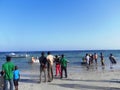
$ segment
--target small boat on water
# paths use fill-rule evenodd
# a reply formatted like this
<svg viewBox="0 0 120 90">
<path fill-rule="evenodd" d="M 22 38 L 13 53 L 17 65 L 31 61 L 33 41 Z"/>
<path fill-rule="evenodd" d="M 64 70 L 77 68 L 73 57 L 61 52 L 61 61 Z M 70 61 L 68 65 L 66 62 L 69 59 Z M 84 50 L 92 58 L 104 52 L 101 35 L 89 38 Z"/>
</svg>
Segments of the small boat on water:
<svg viewBox="0 0 120 90">
<path fill-rule="evenodd" d="M 26 58 L 30 56 L 27 54 L 19 54 L 11 53 L 5 56 L 8 56 L 12 58 Z"/>
</svg>

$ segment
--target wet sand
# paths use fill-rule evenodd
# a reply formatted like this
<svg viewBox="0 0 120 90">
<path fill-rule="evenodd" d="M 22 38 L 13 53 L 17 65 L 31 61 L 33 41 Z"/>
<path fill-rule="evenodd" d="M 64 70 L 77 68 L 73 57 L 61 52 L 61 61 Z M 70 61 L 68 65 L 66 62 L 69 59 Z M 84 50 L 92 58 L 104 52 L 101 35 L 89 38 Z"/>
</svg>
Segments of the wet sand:
<svg viewBox="0 0 120 90">
<path fill-rule="evenodd" d="M 51 82 L 49 82 L 45 83 L 43 78 L 41 83 L 37 83 L 39 82 L 39 68 L 33 68 L 32 70 L 28 71 L 21 71 L 21 80 L 19 82 L 19 90 L 120 90 L 120 70 L 113 70 L 115 69 L 107 70 L 92 70 L 92 69 L 84 71 L 85 72 L 80 72 L 75 69 L 77 68 L 71 68 L 73 67 L 69 68 L 68 69 L 68 76 L 67 80 L 66 78 L 61 79 L 58 77 L 54 77 L 54 80 Z"/>
</svg>

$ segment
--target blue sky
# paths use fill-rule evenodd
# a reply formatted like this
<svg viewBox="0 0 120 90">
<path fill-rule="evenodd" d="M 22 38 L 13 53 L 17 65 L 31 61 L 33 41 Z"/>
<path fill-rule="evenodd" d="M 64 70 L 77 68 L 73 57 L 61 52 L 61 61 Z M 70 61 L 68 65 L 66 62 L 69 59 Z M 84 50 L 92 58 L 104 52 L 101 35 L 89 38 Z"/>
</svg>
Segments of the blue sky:
<svg viewBox="0 0 120 90">
<path fill-rule="evenodd" d="M 46 50 L 78 50 L 105 49 L 120 49 L 120 0 L 0 0 L 0 51 L 34 51 L 39 50 L 37 51 Z"/>
</svg>

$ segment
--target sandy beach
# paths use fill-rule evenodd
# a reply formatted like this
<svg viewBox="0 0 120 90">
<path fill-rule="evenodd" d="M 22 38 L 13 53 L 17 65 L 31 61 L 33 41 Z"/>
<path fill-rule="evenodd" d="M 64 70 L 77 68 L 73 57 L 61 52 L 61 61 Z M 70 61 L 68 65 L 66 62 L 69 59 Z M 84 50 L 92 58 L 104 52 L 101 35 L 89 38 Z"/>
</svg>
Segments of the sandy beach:
<svg viewBox="0 0 120 90">
<path fill-rule="evenodd" d="M 43 82 L 44 80 L 43 78 L 41 83 L 38 83 L 39 79 L 39 68 L 33 68 L 33 70 L 29 71 L 21 71 L 21 79 L 19 83 L 19 90 L 120 90 L 120 70 L 113 70 L 115 69 L 109 70 L 103 70 L 99 71 L 95 70 L 91 71 L 93 70 L 88 70 L 87 72 L 87 70 L 83 72 L 79 72 L 75 70 L 77 68 L 68 68 L 68 77 L 67 79 L 63 78 L 64 79 L 59 79 L 59 77 L 54 77 L 54 80 L 51 82 L 46 82 L 48 83 Z"/>
</svg>

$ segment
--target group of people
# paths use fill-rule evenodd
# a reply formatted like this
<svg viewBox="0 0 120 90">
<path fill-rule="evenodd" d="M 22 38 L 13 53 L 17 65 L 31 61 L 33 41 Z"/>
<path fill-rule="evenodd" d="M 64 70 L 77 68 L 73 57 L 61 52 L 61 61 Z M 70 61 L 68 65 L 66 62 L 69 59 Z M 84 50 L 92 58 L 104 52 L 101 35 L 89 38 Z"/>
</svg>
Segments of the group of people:
<svg viewBox="0 0 120 90">
<path fill-rule="evenodd" d="M 18 90 L 18 82 L 20 78 L 20 73 L 18 69 L 18 66 L 15 66 L 15 64 L 11 62 L 11 57 L 7 56 L 6 57 L 6 61 L 2 66 L 2 71 L 0 72 L 1 76 L 0 79 L 1 77 L 1 82 L 0 83 L 1 85 L 0 90 L 9 90 L 13 90 L 14 87 L 12 86 L 15 86 L 15 90 Z M 9 82 L 10 88 L 11 89 L 9 89 L 8 84 Z"/>
<path fill-rule="evenodd" d="M 59 73 L 61 79 L 62 77 L 63 79 L 63 71 L 65 71 L 65 78 L 67 78 L 67 65 L 68 61 L 65 58 L 63 54 L 60 56 L 56 55 L 56 56 L 50 54 L 52 53 L 48 52 L 47 55 L 46 57 L 44 52 L 41 52 L 41 56 L 39 57 L 40 69 L 40 81 L 41 83 L 42 73 L 43 72 L 44 72 L 45 82 L 48 82 L 46 81 L 51 82 L 53 79 L 53 65 L 55 62 L 56 66 L 55 64 L 56 68 L 56 75 L 54 76 L 58 76 Z M 18 82 L 20 78 L 20 71 L 18 70 L 18 66 L 17 66 L 12 62 L 11 61 L 11 57 L 7 56 L 6 57 L 6 61 L 2 66 L 2 71 L 0 73 L 1 74 L 0 79 L 0 90 L 13 90 L 14 87 L 12 86 L 15 86 L 15 90 L 18 90 Z"/>
<path fill-rule="evenodd" d="M 58 76 L 59 73 L 60 78 L 63 78 L 63 70 L 65 73 L 65 78 L 67 78 L 67 64 L 68 62 L 65 58 L 63 54 L 61 56 L 55 55 L 56 56 L 51 55 L 50 51 L 49 53 L 48 51 L 47 56 L 45 56 L 45 52 L 41 52 L 41 56 L 39 57 L 40 69 L 40 82 L 41 84 L 42 72 L 44 72 L 44 73 L 45 82 L 48 82 L 46 81 L 51 82 L 53 79 L 53 64 L 55 63 L 56 72 L 55 76 Z"/>
<path fill-rule="evenodd" d="M 55 67 L 56 71 L 55 76 L 57 77 L 59 73 L 60 78 L 63 78 L 63 70 L 65 73 L 65 78 L 67 78 L 67 65 L 68 61 L 67 60 L 64 56 L 63 53 L 61 56 L 55 55 L 55 56 L 53 55 L 49 52 L 47 52 L 47 56 L 46 57 L 45 52 L 41 52 L 41 56 L 39 57 L 40 69 L 40 82 L 38 83 L 41 83 L 42 78 L 42 74 L 44 71 L 44 76 L 45 82 L 51 82 L 53 79 L 53 65 L 55 62 Z M 1 74 L 0 79 L 0 90 L 9 90 L 13 90 L 13 85 L 15 86 L 15 90 L 18 90 L 18 82 L 20 78 L 20 73 L 17 66 L 15 66 L 15 64 L 11 62 L 11 57 L 7 56 L 6 57 L 6 61 L 2 66 L 2 71 L 0 73 Z M 84 63 L 85 61 L 87 65 L 88 70 L 89 68 L 89 66 L 95 62 L 96 66 L 98 62 L 97 59 L 98 61 L 98 56 L 95 52 L 92 56 L 92 54 L 86 54 L 86 55 L 83 59 Z M 111 53 L 109 57 L 111 67 L 112 69 L 112 65 L 117 63 L 115 58 Z M 104 66 L 105 64 L 104 57 L 102 53 L 100 53 L 101 65 Z M 10 86 L 10 89 L 8 87 L 8 82 Z M 1 82 L 3 82 L 4 81 L 3 85 Z"/>
<path fill-rule="evenodd" d="M 92 54 L 88 54 L 88 52 L 84 58 L 83 56 L 83 63 L 84 61 L 87 65 L 87 68 L 89 68 L 89 66 L 95 62 L 96 66 L 98 63 L 98 57 L 97 53 Z M 110 63 L 110 67 L 112 67 L 112 65 L 117 63 L 115 58 L 112 53 L 111 53 L 109 57 Z M 101 52 L 99 57 L 100 57 L 101 66 L 105 66 L 105 61 L 103 53 L 102 54 Z"/>
</svg>

